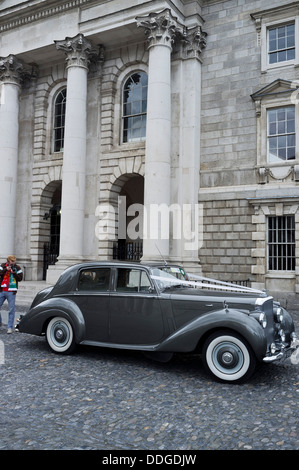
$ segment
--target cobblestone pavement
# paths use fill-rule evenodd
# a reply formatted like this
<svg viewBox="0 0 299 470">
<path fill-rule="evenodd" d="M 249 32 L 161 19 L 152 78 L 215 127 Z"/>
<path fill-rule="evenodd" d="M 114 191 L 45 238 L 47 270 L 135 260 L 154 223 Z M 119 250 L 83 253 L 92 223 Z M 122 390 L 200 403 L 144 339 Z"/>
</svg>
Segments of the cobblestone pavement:
<svg viewBox="0 0 299 470">
<path fill-rule="evenodd" d="M 83 347 L 71 356 L 56 355 L 49 350 L 45 338 L 16 333 L 7 335 L 3 326 L 0 331 L 0 344 L 4 350 L 4 363 L 0 365 L 0 450 L 79 450 L 83 449 L 106 450 L 234 450 L 243 449 L 266 450 L 299 450 L 299 415 L 298 410 L 299 388 L 299 365 L 293 365 L 289 358 L 284 362 L 268 365 L 261 365 L 249 382 L 242 385 L 221 384 L 212 380 L 204 371 L 198 357 L 178 355 L 169 364 L 154 363 L 137 352 Z M 293 316 L 299 332 L 299 314 Z"/>
</svg>

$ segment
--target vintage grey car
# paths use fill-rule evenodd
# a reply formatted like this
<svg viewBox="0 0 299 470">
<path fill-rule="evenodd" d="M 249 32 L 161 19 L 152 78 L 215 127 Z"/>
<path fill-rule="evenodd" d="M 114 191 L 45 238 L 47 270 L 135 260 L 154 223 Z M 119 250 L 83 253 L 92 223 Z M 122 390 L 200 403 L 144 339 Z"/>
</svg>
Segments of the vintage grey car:
<svg viewBox="0 0 299 470">
<path fill-rule="evenodd" d="M 51 349 L 58 353 L 71 353 L 77 345 L 85 345 L 138 350 L 166 362 L 175 353 L 192 353 L 201 354 L 205 366 L 217 379 L 232 383 L 244 381 L 252 374 L 258 361 L 271 362 L 287 357 L 295 352 L 298 344 L 291 315 L 264 293 L 217 281 L 208 283 L 199 279 L 192 281 L 181 266 L 117 262 L 94 262 L 75 265 L 65 270 L 55 285 L 38 292 L 28 312 L 20 318 L 17 327 L 20 332 L 36 335 L 44 335 Z"/>
</svg>

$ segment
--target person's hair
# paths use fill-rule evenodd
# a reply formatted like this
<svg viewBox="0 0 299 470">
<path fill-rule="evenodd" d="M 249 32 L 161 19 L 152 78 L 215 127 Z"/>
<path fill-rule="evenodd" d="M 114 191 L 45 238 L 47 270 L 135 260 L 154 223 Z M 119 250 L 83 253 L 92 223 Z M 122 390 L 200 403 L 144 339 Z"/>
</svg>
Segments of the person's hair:
<svg viewBox="0 0 299 470">
<path fill-rule="evenodd" d="M 16 261 L 16 257 L 13 255 L 9 255 L 7 258 L 7 262 L 10 262 L 15 263 Z"/>
</svg>

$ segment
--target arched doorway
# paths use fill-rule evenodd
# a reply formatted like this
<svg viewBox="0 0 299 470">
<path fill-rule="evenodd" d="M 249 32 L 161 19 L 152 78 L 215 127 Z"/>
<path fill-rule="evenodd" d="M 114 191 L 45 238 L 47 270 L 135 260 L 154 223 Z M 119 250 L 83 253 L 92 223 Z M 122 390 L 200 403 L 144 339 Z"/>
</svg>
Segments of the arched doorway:
<svg viewBox="0 0 299 470">
<path fill-rule="evenodd" d="M 144 187 L 144 177 L 138 174 L 127 174 L 121 176 L 114 184 L 119 187 L 118 196 L 118 222 L 117 239 L 114 243 L 113 248 L 113 259 L 124 260 L 138 261 L 142 258 L 143 244 L 142 234 L 143 224 L 143 217 Z"/>
<path fill-rule="evenodd" d="M 48 267 L 56 263 L 59 254 L 60 236 L 61 203 L 61 181 L 56 181 L 50 183 L 45 189 L 42 197 L 45 210 L 43 217 L 43 273 L 42 277 L 45 281 Z"/>
</svg>

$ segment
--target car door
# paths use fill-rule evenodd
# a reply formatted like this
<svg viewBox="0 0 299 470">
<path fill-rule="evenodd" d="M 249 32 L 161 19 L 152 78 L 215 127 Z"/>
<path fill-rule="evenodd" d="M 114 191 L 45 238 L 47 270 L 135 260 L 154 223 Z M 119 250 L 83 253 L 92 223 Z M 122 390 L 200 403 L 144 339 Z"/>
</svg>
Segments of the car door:
<svg viewBox="0 0 299 470">
<path fill-rule="evenodd" d="M 97 267 L 93 268 L 82 269 L 79 275 L 77 288 L 73 299 L 81 310 L 85 321 L 85 330 L 86 328 L 85 340 L 99 342 L 105 342 L 109 341 L 109 289 L 111 273 L 111 269 L 108 267 Z"/>
<path fill-rule="evenodd" d="M 162 339 L 164 332 L 162 313 L 159 297 L 154 289 L 146 271 L 138 268 L 127 268 L 117 268 L 115 275 L 115 280 L 114 289 L 111 293 L 110 298 L 110 340 L 112 343 L 132 345 L 148 345 L 157 343 Z"/>
</svg>

